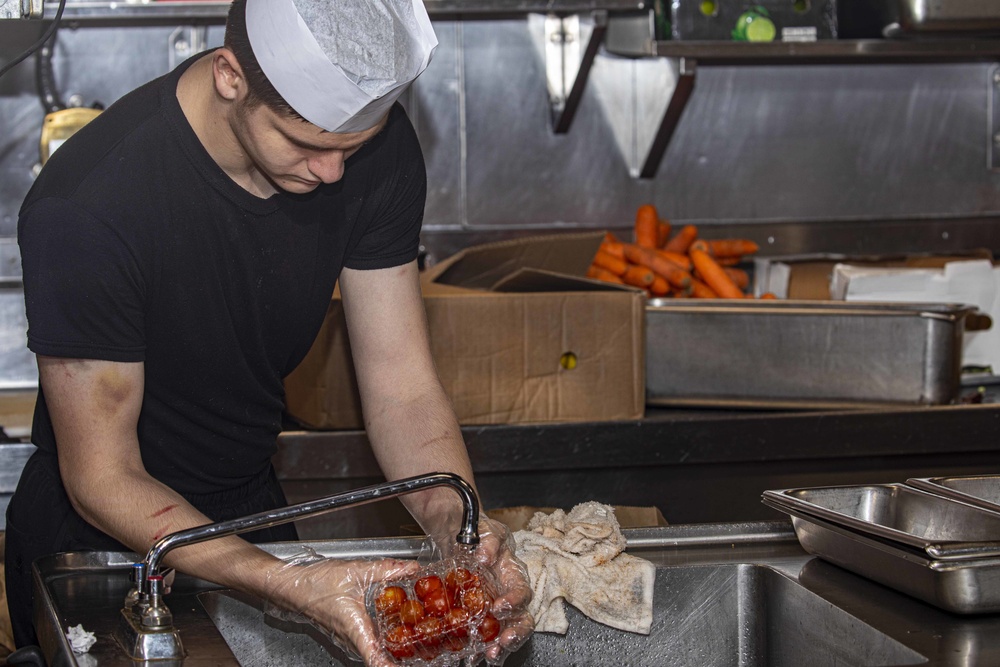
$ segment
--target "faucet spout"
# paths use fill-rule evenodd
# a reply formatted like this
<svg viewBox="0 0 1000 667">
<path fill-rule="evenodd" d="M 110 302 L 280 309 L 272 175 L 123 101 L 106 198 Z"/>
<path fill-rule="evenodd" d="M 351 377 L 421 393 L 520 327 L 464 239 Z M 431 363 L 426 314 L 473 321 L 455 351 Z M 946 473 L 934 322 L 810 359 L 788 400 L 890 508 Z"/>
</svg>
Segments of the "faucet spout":
<svg viewBox="0 0 1000 667">
<path fill-rule="evenodd" d="M 154 544 L 146 554 L 144 571 L 140 576 L 144 578 L 157 574 L 163 558 L 174 549 L 222 537 L 284 524 L 298 519 L 407 494 L 438 486 L 449 486 L 459 494 L 463 505 L 462 526 L 455 539 L 463 545 L 478 545 L 479 502 L 472 485 L 454 473 L 432 473 L 396 481 L 379 484 L 307 502 L 226 521 L 200 526 L 170 534 Z M 144 591 L 146 581 L 137 582 L 139 591 Z"/>
<path fill-rule="evenodd" d="M 114 638 L 133 660 L 182 660 L 185 654 L 179 634 L 172 624 L 172 615 L 162 600 L 163 576 L 159 569 L 163 558 L 173 549 L 252 530 L 280 525 L 301 518 L 399 496 L 437 486 L 449 486 L 459 494 L 463 505 L 462 527 L 455 539 L 463 545 L 478 545 L 479 502 L 472 485 L 454 473 L 433 473 L 376 485 L 274 510 L 176 532 L 161 539 L 150 548 L 143 563 L 137 563 L 132 567 L 136 587 L 127 595 Z"/>
</svg>

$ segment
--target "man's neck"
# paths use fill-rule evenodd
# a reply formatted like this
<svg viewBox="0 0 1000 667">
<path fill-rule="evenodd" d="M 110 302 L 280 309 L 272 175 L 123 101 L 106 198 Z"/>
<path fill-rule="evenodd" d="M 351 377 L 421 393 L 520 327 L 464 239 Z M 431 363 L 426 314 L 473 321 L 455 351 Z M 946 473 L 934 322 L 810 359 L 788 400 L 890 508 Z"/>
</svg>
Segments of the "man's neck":
<svg viewBox="0 0 1000 667">
<path fill-rule="evenodd" d="M 237 184 L 251 194 L 261 198 L 268 198 L 277 192 L 274 186 L 262 175 L 248 155 L 234 132 L 229 119 L 230 108 L 217 96 L 214 84 L 212 54 L 208 54 L 191 65 L 182 75 L 178 83 L 176 95 L 183 113 L 203 146 L 220 168 Z"/>
</svg>

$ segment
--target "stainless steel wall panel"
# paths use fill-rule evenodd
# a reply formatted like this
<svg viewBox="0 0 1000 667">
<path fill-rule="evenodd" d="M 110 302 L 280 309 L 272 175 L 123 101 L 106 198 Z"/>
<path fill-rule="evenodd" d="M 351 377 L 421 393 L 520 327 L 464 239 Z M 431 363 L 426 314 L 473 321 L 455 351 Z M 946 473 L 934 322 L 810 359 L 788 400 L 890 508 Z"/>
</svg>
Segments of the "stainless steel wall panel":
<svg viewBox="0 0 1000 667">
<path fill-rule="evenodd" d="M 453 22 L 434 25 L 439 43 L 430 67 L 419 78 L 419 85 L 412 86 L 403 101 L 419 136 L 427 167 L 428 195 L 425 210 L 425 226 L 448 224 L 458 225 L 465 219 L 464 156 L 465 149 L 463 119 L 465 92 L 463 78 L 463 61 L 460 46 L 464 29 L 462 23 Z"/>
<path fill-rule="evenodd" d="M 464 52 L 465 56 L 468 211 L 464 226 L 474 229 L 501 225 L 558 226 L 586 224 L 594 227 L 619 221 L 624 211 L 631 211 L 630 194 L 637 185 L 644 189 L 649 186 L 630 180 L 612 132 L 599 105 L 595 103 L 593 86 L 588 85 L 570 132 L 556 136 L 551 129 L 544 65 L 534 38 L 522 22 L 469 23 L 465 28 Z"/>
<path fill-rule="evenodd" d="M 680 219 L 721 220 L 795 220 L 825 218 L 889 218 L 925 215 L 956 215 L 997 210 L 1000 199 L 1000 175 L 986 171 L 986 124 L 987 65 L 951 64 L 947 65 L 838 67 L 834 66 L 705 68 L 699 71 L 697 86 L 656 179 L 674 186 L 656 198 L 667 215 Z"/>
<path fill-rule="evenodd" d="M 541 38 L 541 16 L 526 19 L 434 21 L 441 43 L 432 64 L 405 99 L 427 157 L 429 188 L 425 228 L 427 233 L 627 226 L 638 203 L 652 202 L 676 222 L 729 225 L 838 220 L 911 219 L 1000 214 L 1000 174 L 986 170 L 988 64 L 700 67 L 694 92 L 655 178 L 643 181 L 629 175 L 642 162 L 676 80 L 675 64 L 666 60 L 635 60 L 598 54 L 575 120 L 565 136 L 552 133 Z M 61 30 L 55 58 L 56 78 L 63 95 L 109 103 L 137 85 L 168 70 L 170 27 L 87 28 Z M 31 183 L 42 113 L 34 91 L 33 63 L 29 60 L 0 82 L 0 237 L 13 237 L 19 204 Z M 0 24 L 0 63 L 28 43 L 21 29 L 16 40 L 5 39 L 12 28 Z M 222 27 L 209 28 L 209 46 L 221 43 Z M 593 24 L 584 16 L 581 38 L 588 37 Z"/>
</svg>

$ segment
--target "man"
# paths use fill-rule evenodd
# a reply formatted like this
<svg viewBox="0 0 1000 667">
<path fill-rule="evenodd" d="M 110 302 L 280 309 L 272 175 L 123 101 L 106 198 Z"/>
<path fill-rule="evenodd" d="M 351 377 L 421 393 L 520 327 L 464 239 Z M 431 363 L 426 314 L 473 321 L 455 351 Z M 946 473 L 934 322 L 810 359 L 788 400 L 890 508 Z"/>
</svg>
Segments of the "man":
<svg viewBox="0 0 1000 667">
<path fill-rule="evenodd" d="M 472 471 L 456 421 L 431 362 L 415 261 L 426 188 L 422 156 L 412 127 L 395 99 L 428 63 L 435 40 L 420 0 L 235 0 L 227 24 L 225 47 L 195 58 L 124 97 L 63 146 L 47 164 L 22 206 L 19 225 L 30 347 L 38 356 L 40 390 L 32 436 L 39 449 L 27 465 L 7 513 L 7 592 L 17 646 L 33 643 L 30 565 L 36 557 L 60 551 L 127 548 L 142 553 L 167 533 L 286 505 L 270 463 L 281 425 L 283 378 L 301 361 L 321 325 L 336 280 L 342 292 L 369 438 L 382 469 L 390 480 L 442 469 L 472 480 Z M 289 579 L 300 574 L 237 536 L 174 550 L 166 563 L 189 574 L 252 593 L 299 612 L 353 644 L 368 664 L 388 664 L 374 641 L 356 590 L 340 582 L 379 579 L 402 570 L 399 562 L 357 563 L 326 561 L 310 568 L 310 579 L 342 594 L 310 598 L 310 588 Z M 483 556 L 501 571 L 507 592 L 499 604 L 512 623 L 489 652 L 494 659 L 519 645 L 530 631 L 530 620 L 519 612 L 531 594 L 509 551 L 494 538 Z M 443 488 L 406 497 L 407 506 L 429 534 L 441 534 L 457 503 L 453 493 Z M 295 531 L 288 525 L 246 536 L 253 541 L 294 540 Z M 488 537 L 502 537 L 502 528 L 486 523 Z"/>
</svg>

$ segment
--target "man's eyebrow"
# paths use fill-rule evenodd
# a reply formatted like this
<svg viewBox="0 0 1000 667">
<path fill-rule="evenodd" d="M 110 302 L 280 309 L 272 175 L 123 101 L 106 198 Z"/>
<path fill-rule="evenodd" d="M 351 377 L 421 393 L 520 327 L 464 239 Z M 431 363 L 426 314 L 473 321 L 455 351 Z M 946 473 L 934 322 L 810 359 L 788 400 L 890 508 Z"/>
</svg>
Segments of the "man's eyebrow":
<svg viewBox="0 0 1000 667">
<path fill-rule="evenodd" d="M 327 147 L 317 144 L 312 143 L 306 140 L 303 140 L 288 134 L 285 134 L 286 138 L 291 142 L 296 145 L 305 148 L 309 148 L 319 150 L 326 150 Z"/>
</svg>

